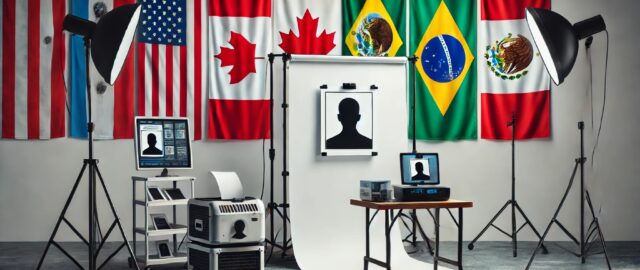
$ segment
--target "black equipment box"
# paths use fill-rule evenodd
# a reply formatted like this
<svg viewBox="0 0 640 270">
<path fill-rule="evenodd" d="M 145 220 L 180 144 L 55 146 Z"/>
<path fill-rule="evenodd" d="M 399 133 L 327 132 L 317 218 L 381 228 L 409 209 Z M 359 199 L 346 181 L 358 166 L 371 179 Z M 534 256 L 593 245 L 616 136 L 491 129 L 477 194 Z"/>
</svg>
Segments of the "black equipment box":
<svg viewBox="0 0 640 270">
<path fill-rule="evenodd" d="M 221 246 L 222 245 L 214 246 L 194 242 L 188 243 L 188 269 L 193 270 L 264 270 L 264 245 L 245 245 L 241 244 Z"/>
<path fill-rule="evenodd" d="M 424 186 L 398 185 L 394 185 L 394 195 L 396 201 L 447 201 L 450 196 L 450 188 L 447 187 L 433 186 L 428 187 Z"/>
</svg>

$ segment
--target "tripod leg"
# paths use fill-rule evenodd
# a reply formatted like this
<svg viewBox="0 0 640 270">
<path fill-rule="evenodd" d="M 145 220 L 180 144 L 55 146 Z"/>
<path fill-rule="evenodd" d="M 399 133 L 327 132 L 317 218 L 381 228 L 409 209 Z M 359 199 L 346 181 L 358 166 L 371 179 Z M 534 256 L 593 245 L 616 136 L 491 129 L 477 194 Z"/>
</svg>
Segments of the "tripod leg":
<svg viewBox="0 0 640 270">
<path fill-rule="evenodd" d="M 551 221 L 546 228 L 542 236 L 541 236 L 537 246 L 534 250 L 532 255 L 525 269 L 528 270 L 530 267 L 535 257 L 538 250 L 542 247 L 543 243 L 555 220 L 558 212 L 556 212 L 556 216 L 555 214 Z M 560 208 L 561 207 L 557 208 L 560 209 Z"/>
<path fill-rule="evenodd" d="M 109 193 L 107 189 L 100 171 L 97 166 L 98 165 L 94 165 L 99 179 L 110 207 L 114 216 L 116 222 L 121 233 L 124 243 L 126 246 L 131 259 L 132 259 L 134 265 L 137 270 L 141 270 L 140 269 L 132 249 L 127 239 L 124 231 L 120 222 L 119 216 L 118 216 L 111 199 Z M 104 242 L 107 239 L 103 239 Z"/>
<path fill-rule="evenodd" d="M 527 216 L 521 208 L 517 202 L 514 203 L 517 209 L 525 220 L 525 222 L 529 225 L 536 236 L 540 239 L 542 238 L 538 231 L 536 229 Z M 548 251 L 544 244 L 544 242 L 541 247 L 542 247 L 543 251 L 541 252 L 544 254 L 548 254 Z"/>
<path fill-rule="evenodd" d="M 595 215 L 590 197 L 590 195 L 588 191 L 586 191 L 586 198 L 588 205 L 589 208 L 592 215 L 593 221 L 595 224 L 595 230 L 597 230 L 603 250 L 608 268 L 608 269 L 612 269 L 610 263 L 608 255 L 604 238 L 598 219 Z"/>
<path fill-rule="evenodd" d="M 600 227 L 599 223 L 596 218 L 596 225 L 600 240 L 603 250 L 605 257 L 606 262 L 609 270 L 613 269 L 611 267 L 611 266 L 604 238 L 603 234 Z"/>
<path fill-rule="evenodd" d="M 503 206 L 496 214 L 476 237 L 469 243 L 468 248 L 469 250 L 473 250 L 474 246 L 474 244 L 486 231 L 500 215 L 506 208 L 508 205 L 512 203 L 511 199 L 510 201 L 509 199 Z"/>
<path fill-rule="evenodd" d="M 537 252 L 541 247 L 545 239 L 553 224 L 556 223 L 557 217 L 559 213 L 562 208 L 564 203 L 571 188 L 579 165 L 581 161 L 580 159 L 577 159 L 569 182 L 565 192 L 551 220 L 545 230 L 542 236 L 527 265 L 525 269 L 529 269 L 535 257 Z"/>
<path fill-rule="evenodd" d="M 36 269 L 40 269 L 48 251 L 56 235 L 60 225 L 72 200 L 74 196 L 78 186 L 83 176 L 87 166 L 87 163 L 85 162 L 82 167 L 66 202 L 61 213 L 60 214 L 53 231 L 51 235 L 43 253 L 39 261 L 38 265 Z"/>
</svg>

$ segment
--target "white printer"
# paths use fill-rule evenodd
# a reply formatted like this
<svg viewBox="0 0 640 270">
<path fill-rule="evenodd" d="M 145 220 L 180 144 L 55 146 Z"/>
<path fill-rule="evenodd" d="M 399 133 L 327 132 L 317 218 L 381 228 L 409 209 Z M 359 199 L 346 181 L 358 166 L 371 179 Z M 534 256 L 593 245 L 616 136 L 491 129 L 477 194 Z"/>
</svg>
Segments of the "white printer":
<svg viewBox="0 0 640 270">
<path fill-rule="evenodd" d="M 255 198 L 245 197 L 238 176 L 233 172 L 211 172 L 218 185 L 221 197 L 211 198 L 193 198 L 188 201 L 188 237 L 191 242 L 188 249 L 188 268 L 196 270 L 264 270 L 265 225 L 264 221 L 265 213 L 263 202 Z"/>
<path fill-rule="evenodd" d="M 265 213 L 262 201 L 251 198 L 225 200 L 219 198 L 195 198 L 189 200 L 188 213 L 189 226 L 188 227 L 188 236 L 191 241 L 211 245 L 216 245 L 246 243 L 260 244 L 264 242 L 265 238 L 265 226 L 264 219 Z"/>
</svg>

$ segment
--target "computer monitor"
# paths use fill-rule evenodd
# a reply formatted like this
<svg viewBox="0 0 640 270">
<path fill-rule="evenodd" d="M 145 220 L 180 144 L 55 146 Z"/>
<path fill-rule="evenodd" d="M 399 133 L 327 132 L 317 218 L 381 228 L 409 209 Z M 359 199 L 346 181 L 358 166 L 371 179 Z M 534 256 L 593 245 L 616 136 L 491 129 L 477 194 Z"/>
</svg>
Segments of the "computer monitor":
<svg viewBox="0 0 640 270">
<path fill-rule="evenodd" d="M 189 131 L 189 122 L 188 118 L 169 117 L 135 117 L 135 138 L 136 166 L 137 170 L 168 169 L 188 169 L 192 168 L 192 160 L 191 143 Z M 163 175 L 167 176 L 167 170 L 163 170 Z"/>
<path fill-rule="evenodd" d="M 439 161 L 437 153 L 400 153 L 400 160 L 402 184 L 407 185 L 436 185 L 440 184 L 439 173 Z"/>
</svg>

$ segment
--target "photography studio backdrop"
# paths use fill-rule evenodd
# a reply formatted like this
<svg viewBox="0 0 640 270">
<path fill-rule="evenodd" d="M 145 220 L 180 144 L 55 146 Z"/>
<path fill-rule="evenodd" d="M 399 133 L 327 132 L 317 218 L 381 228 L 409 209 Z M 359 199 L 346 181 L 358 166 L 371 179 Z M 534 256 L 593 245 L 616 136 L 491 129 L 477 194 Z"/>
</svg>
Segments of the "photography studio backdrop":
<svg viewBox="0 0 640 270">
<path fill-rule="evenodd" d="M 288 121 L 288 165 L 290 173 L 291 233 L 297 261 L 301 269 L 357 269 L 362 267 L 362 259 L 365 253 L 365 208 L 348 205 L 350 199 L 359 198 L 359 180 L 390 179 L 393 184 L 400 184 L 399 151 L 407 152 L 406 135 L 407 118 L 406 105 L 406 58 L 345 57 L 323 56 L 300 56 L 294 55 L 288 67 L 288 102 L 289 106 Z M 380 88 L 373 91 L 374 116 L 373 138 L 378 156 L 321 156 L 320 144 L 321 132 L 320 111 L 321 85 L 326 85 L 331 90 L 338 90 L 344 83 L 355 83 L 358 90 L 367 90 L 372 84 Z M 394 226 L 391 241 L 391 261 L 394 268 L 405 269 L 415 269 L 426 266 L 407 255 L 401 243 L 399 226 Z M 384 259 L 384 213 L 378 213 L 371 228 L 371 254 L 373 258 Z M 360 110 L 361 122 L 371 118 L 366 110 Z M 338 117 L 335 108 L 333 112 L 327 112 L 327 117 Z M 365 123 L 359 129 L 364 129 Z"/>
<path fill-rule="evenodd" d="M 636 195 L 640 187 L 640 156 L 638 152 L 640 125 L 640 93 L 639 89 L 640 57 L 637 52 L 640 36 L 636 35 L 640 19 L 636 12 L 640 7 L 640 2 L 631 0 L 554 0 L 551 8 L 573 22 L 599 14 L 605 18 L 611 39 L 607 103 L 605 120 L 593 170 L 587 161 L 587 183 L 592 184 L 591 190 L 597 208 L 602 207 L 600 220 L 607 241 L 640 241 L 640 218 L 633 206 L 640 205 L 640 197 Z M 588 156 L 597 129 L 602 93 L 605 42 L 604 35 L 596 35 L 593 43 L 595 128 L 591 126 L 590 100 L 587 89 L 589 77 L 584 47 L 580 51 L 573 72 L 562 85 L 552 89 L 552 140 L 517 142 L 516 159 L 518 200 L 538 228 L 544 225 L 552 215 L 566 186 L 573 161 L 578 152 L 577 121 L 584 120 Z M 86 152 L 86 141 L 67 138 L 48 141 L 0 141 L 0 241 L 46 241 L 75 179 Z M 470 240 L 481 228 L 509 196 L 510 165 L 510 143 L 482 140 L 457 142 L 418 142 L 418 151 L 439 152 L 442 183 L 451 187 L 453 197 L 475 201 L 475 207 L 465 212 L 465 239 Z M 171 171 L 175 174 L 196 176 L 196 196 L 212 196 L 217 192 L 208 170 L 233 170 L 238 172 L 249 195 L 259 195 L 262 181 L 262 141 L 226 142 L 197 141 L 193 143 L 194 169 Z M 127 233 L 131 230 L 131 175 L 156 175 L 159 171 L 136 172 L 132 140 L 96 141 L 95 151 L 116 208 Z M 68 217 L 72 223 L 86 222 L 86 183 L 82 183 Z M 561 216 L 566 225 L 574 230 L 578 228 L 579 202 L 576 193 L 572 192 Z M 281 119 L 280 67 L 276 66 L 276 119 Z M 444 240 L 455 240 L 453 225 L 444 220 L 442 234 Z M 489 229 L 481 240 L 508 240 L 498 232 Z M 61 228 L 60 240 L 77 241 L 72 232 Z M 281 123 L 276 121 L 276 148 L 280 149 Z M 550 235 L 549 240 L 568 240 L 554 229 Z M 524 240 L 534 240 L 533 234 L 524 229 L 519 236 Z M 410 142 L 405 136 L 400 152 L 409 149 Z M 280 178 L 276 177 L 276 195 L 280 196 Z M 355 225 L 364 232 L 362 220 L 358 219 Z M 106 213 L 108 206 L 100 205 L 101 213 Z M 324 234 L 331 235 L 335 230 L 324 229 Z M 508 220 L 501 220 L 497 223 L 506 227 Z M 382 117 L 397 118 L 406 115 L 389 115 Z M 276 176 L 282 170 L 276 162 Z M 430 223 L 429 219 L 421 215 L 423 223 Z M 393 161 L 394 170 L 399 165 L 395 157 Z M 82 233 L 86 232 L 86 227 L 79 227 Z M 340 201 L 347 208 L 349 203 Z M 99 220 L 111 220 L 105 216 Z"/>
</svg>

